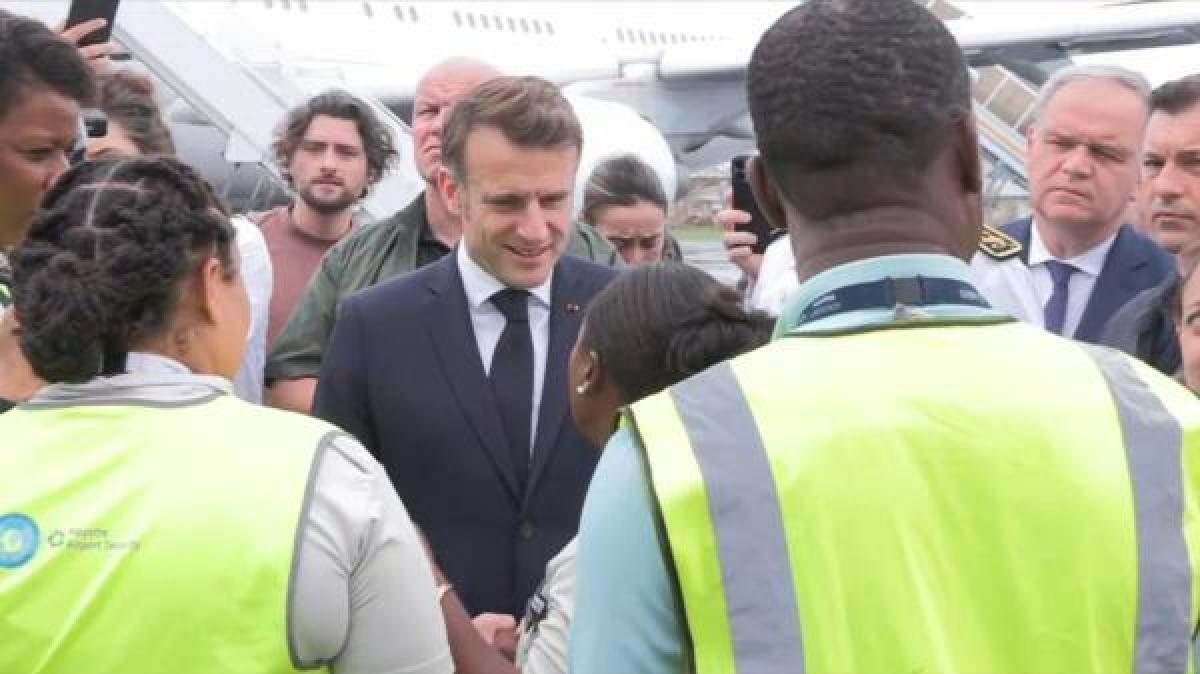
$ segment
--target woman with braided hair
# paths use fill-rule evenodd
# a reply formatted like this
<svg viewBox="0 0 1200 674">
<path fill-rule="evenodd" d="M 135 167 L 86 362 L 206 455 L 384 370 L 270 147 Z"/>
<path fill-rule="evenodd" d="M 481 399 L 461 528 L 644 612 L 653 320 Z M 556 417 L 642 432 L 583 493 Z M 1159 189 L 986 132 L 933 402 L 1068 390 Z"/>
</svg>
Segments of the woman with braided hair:
<svg viewBox="0 0 1200 674">
<path fill-rule="evenodd" d="M 396 671 L 449 672 L 452 666 L 431 572 L 410 519 L 381 466 L 353 439 L 324 422 L 243 402 L 230 393 L 245 344 L 250 315 L 229 218 L 209 187 L 191 168 L 169 158 L 88 162 L 68 171 L 46 197 L 43 210 L 11 258 L 21 350 L 47 387 L 0 419 L 0 474 L 10 477 L 0 495 L 1 616 L 7 638 L 0 640 L 0 671 L 192 671 L 287 672 L 324 666 L 338 672 Z"/>
</svg>

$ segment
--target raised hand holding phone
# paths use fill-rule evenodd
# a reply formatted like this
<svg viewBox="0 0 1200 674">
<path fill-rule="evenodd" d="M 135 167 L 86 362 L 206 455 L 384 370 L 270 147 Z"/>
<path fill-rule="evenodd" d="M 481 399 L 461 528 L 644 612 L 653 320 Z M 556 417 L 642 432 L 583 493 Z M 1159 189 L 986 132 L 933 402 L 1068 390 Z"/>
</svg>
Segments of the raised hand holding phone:
<svg viewBox="0 0 1200 674">
<path fill-rule="evenodd" d="M 58 32 L 64 39 L 78 47 L 81 55 L 97 74 L 103 74 L 111 68 L 109 56 L 114 50 L 110 42 L 119 0 L 73 0 L 62 28 Z"/>
</svg>

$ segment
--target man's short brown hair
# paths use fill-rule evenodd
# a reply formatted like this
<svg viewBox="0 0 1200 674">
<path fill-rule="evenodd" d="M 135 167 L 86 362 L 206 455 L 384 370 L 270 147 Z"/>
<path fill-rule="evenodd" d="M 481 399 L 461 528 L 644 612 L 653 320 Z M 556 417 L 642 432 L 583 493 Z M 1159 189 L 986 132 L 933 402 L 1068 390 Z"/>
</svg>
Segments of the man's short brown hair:
<svg viewBox="0 0 1200 674">
<path fill-rule="evenodd" d="M 547 149 L 572 147 L 578 151 L 582 150 L 582 129 L 574 110 L 556 85 L 542 78 L 534 76 L 499 76 L 482 83 L 454 106 L 442 132 L 442 161 L 460 183 L 466 181 L 465 158 L 466 139 L 473 130 L 486 127 L 500 131 L 508 141 L 522 148 Z"/>
</svg>

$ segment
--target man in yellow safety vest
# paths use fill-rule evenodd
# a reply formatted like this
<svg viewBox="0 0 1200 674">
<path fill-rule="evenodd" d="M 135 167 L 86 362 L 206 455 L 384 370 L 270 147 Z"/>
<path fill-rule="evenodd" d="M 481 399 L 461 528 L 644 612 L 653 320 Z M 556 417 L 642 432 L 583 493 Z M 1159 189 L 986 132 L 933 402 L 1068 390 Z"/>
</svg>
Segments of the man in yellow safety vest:
<svg viewBox="0 0 1200 674">
<path fill-rule="evenodd" d="M 774 343 L 709 370 L 632 406 L 626 427 L 611 439 L 591 484 L 579 535 L 579 571 L 571 650 L 572 672 L 1192 672 L 1189 655 L 1197 618 L 1196 555 L 1200 545 L 1200 403 L 1175 383 L 1120 353 L 1062 339 L 993 311 L 970 283 L 967 265 L 981 232 L 981 169 L 966 66 L 956 41 L 940 21 L 911 0 L 812 0 L 782 16 L 763 36 L 747 69 L 748 98 L 761 156 L 749 169 L 760 204 L 773 222 L 788 225 L 801 284 L 781 318 Z"/>
</svg>

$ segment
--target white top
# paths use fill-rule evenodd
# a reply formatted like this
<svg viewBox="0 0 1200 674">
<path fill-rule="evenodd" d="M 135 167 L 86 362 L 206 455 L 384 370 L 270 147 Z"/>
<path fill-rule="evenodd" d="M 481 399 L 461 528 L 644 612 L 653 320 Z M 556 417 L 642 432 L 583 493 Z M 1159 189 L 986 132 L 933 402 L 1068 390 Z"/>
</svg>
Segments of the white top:
<svg viewBox="0 0 1200 674">
<path fill-rule="evenodd" d="M 1075 267 L 1078 271 L 1072 274 L 1068 283 L 1068 297 L 1064 326 L 1064 336 L 1070 337 L 1074 336 L 1092 293 L 1096 281 L 1104 266 L 1108 254 L 1116 238 L 1116 231 L 1111 236 L 1096 246 L 1078 256 L 1059 260 Z M 1040 224 L 1035 220 L 1032 227 L 1028 263 L 1031 273 L 1034 292 L 1041 307 L 1045 307 L 1053 291 L 1053 279 L 1045 265 L 1046 261 L 1058 259 L 1049 252 L 1040 235 Z M 1044 326 L 1044 317 L 1039 311 L 1037 323 Z"/>
<path fill-rule="evenodd" d="M 763 255 L 758 277 L 745 303 L 749 309 L 765 311 L 773 316 L 779 316 L 799 284 L 796 274 L 796 263 L 790 237 L 784 235 L 768 245 Z"/>
<path fill-rule="evenodd" d="M 399 672 L 410 674 L 447 674 L 454 670 L 431 568 L 412 521 L 382 466 L 353 437 L 341 435 L 320 453 L 299 535 L 300 541 L 291 582 L 288 616 L 289 643 L 294 644 L 295 654 L 305 665 L 328 663 L 337 674 Z M 195 376 L 179 362 L 156 354 L 130 353 L 127 359 L 127 374 L 108 380 L 129 385 L 198 382 L 229 391 L 229 383 L 220 378 Z M 51 396 L 66 384 L 44 388 L 41 396 Z M 116 388 L 125 396 L 130 388 Z M 263 410 L 273 415 L 289 413 Z"/>
<path fill-rule="evenodd" d="M 465 243 L 456 249 L 457 262 L 466 295 L 473 330 L 485 373 L 489 373 L 497 344 L 506 325 L 506 318 L 490 300 L 491 296 L 507 287 L 477 264 L 467 253 Z M 533 348 L 534 364 L 533 395 L 531 411 L 530 452 L 536 439 L 537 425 L 546 369 L 547 356 L 552 274 L 545 283 L 529 290 L 528 313 Z"/>
<path fill-rule="evenodd" d="M 1014 256 L 1000 261 L 982 252 L 977 252 L 972 258 L 970 267 L 972 283 L 994 309 L 1027 323 L 1042 326 L 1044 320 L 1042 307 L 1034 290 L 1034 284 L 1031 271 L 1020 257 Z"/>
<path fill-rule="evenodd" d="M 233 383 L 235 394 L 244 400 L 258 404 L 262 402 L 266 353 L 266 340 L 270 302 L 273 291 L 273 268 L 265 240 L 259 228 L 243 216 L 236 216 L 230 219 L 236 231 L 236 243 L 240 257 L 240 272 L 249 297 L 251 312 L 251 320 L 247 346 L 240 369 Z"/>
<path fill-rule="evenodd" d="M 571 622 L 574 610 L 577 569 L 576 559 L 577 539 L 573 538 L 548 564 L 543 582 L 530 601 L 530 607 L 520 625 L 516 657 L 516 668 L 523 674 L 565 674 L 568 670 L 568 651 Z"/>
</svg>

